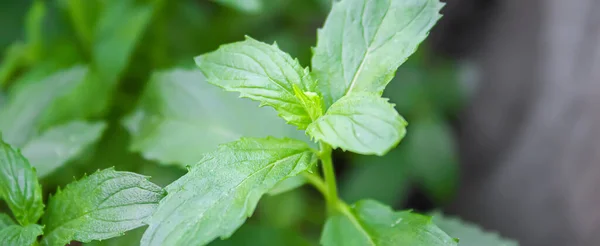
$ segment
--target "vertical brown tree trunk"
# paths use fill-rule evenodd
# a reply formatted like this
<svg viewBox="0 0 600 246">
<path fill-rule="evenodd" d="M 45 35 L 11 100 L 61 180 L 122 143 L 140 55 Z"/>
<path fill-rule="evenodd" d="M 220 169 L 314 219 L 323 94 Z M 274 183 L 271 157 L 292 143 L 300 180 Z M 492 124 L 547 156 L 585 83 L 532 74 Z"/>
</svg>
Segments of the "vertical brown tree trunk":
<svg viewBox="0 0 600 246">
<path fill-rule="evenodd" d="M 499 0 L 496 13 L 485 33 L 485 38 L 472 57 L 481 70 L 480 82 L 470 106 L 461 117 L 460 137 L 464 168 L 464 181 L 456 202 L 450 207 L 450 211 L 521 241 L 522 245 L 600 245 L 600 0 Z"/>
</svg>

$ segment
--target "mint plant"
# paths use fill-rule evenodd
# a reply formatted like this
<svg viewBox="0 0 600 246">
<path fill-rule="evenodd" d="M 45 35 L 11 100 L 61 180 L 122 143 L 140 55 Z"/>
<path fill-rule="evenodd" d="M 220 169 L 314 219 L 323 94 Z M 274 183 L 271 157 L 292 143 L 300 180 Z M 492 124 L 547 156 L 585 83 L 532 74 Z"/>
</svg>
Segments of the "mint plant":
<svg viewBox="0 0 600 246">
<path fill-rule="evenodd" d="M 332 155 L 335 149 L 371 156 L 384 156 L 400 142 L 406 134 L 407 123 L 382 94 L 398 68 L 414 52 L 438 19 L 443 4 L 435 0 L 318 0 L 325 5 L 335 2 L 313 49 L 312 66 L 307 68 L 275 44 L 270 45 L 248 37 L 243 41 L 224 45 L 216 50 L 194 58 L 199 69 L 171 68 L 182 55 L 189 61 L 189 51 L 211 47 L 230 36 L 242 36 L 239 32 L 253 16 L 226 21 L 230 13 L 207 17 L 212 7 L 210 1 L 199 7 L 196 1 L 131 0 L 105 1 L 49 1 L 35 0 L 26 17 L 25 39 L 11 44 L 0 67 L 0 227 L 0 245 L 17 246 L 42 245 L 57 246 L 82 243 L 86 245 L 312 245 L 319 241 L 321 245 L 457 245 L 457 236 L 469 245 L 514 245 L 471 225 L 438 215 L 434 218 L 409 211 L 397 211 L 378 201 L 364 198 L 350 204 L 340 198 Z M 296 209 L 289 204 L 311 207 L 311 211 L 296 216 L 311 215 L 311 226 L 324 224 L 319 237 L 299 230 L 298 221 L 281 226 L 246 221 L 255 211 L 264 195 L 274 197 L 297 194 L 291 191 L 305 184 L 311 184 L 324 198 L 326 209 L 312 208 L 315 201 L 296 197 L 285 206 L 260 204 L 259 219 L 265 219 L 265 213 L 282 221 L 288 219 L 277 212 Z M 262 13 L 268 9 L 272 17 L 285 2 L 213 0 L 218 3 L 246 13 Z M 51 39 L 41 26 L 56 15 L 70 27 L 60 29 L 60 39 Z M 149 76 L 149 81 L 135 109 L 129 108 L 137 98 L 136 93 Z M 278 40 L 288 40 L 296 36 L 286 30 Z M 138 173 L 153 174 L 153 182 Z M 327 212 L 324 221 L 315 210 Z M 272 18 L 249 25 L 257 27 Z M 188 168 L 184 176 L 177 166 Z M 294 9 L 288 15 L 302 16 Z M 184 36 L 174 41 L 164 37 Z M 297 1 L 311 7 L 310 1 Z"/>
<path fill-rule="evenodd" d="M 443 5 L 436 0 L 403 1 L 399 0 L 381 1 L 345 0 L 334 5 L 323 29 L 319 31 L 318 42 L 313 55 L 312 70 L 302 67 L 299 62 L 278 48 L 277 44 L 269 45 L 247 37 L 245 41 L 224 45 L 215 51 L 196 57 L 195 60 L 208 82 L 275 109 L 287 123 L 302 129 L 319 144 L 319 149 L 314 149 L 302 141 L 288 138 L 244 138 L 221 146 L 215 151 L 204 155 L 199 162 L 188 167 L 189 172 L 166 188 L 168 194 L 160 203 L 141 241 L 142 245 L 204 245 L 219 237 L 229 237 L 253 212 L 261 196 L 288 178 L 302 175 L 323 194 L 327 202 L 329 217 L 322 232 L 321 245 L 456 245 L 456 241 L 434 225 L 429 217 L 407 211 L 397 212 L 375 201 L 364 200 L 350 206 L 339 199 L 331 151 L 336 148 L 363 154 L 383 155 L 400 142 L 406 132 L 406 123 L 387 100 L 380 96 L 396 70 L 414 51 L 440 16 L 439 11 Z M 319 162 L 322 167 L 323 178 L 311 169 Z"/>
</svg>

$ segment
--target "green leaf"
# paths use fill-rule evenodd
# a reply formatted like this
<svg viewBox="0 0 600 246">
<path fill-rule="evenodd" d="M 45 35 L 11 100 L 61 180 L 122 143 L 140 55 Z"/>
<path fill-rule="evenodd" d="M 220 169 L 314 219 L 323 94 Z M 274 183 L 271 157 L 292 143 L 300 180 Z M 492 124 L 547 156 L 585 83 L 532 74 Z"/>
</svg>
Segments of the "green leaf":
<svg viewBox="0 0 600 246">
<path fill-rule="evenodd" d="M 335 148 L 340 148 L 361 154 L 368 154 L 383 155 L 398 144 L 406 133 L 406 122 L 397 112 L 394 108 L 393 104 L 388 103 L 388 100 L 372 94 L 356 93 L 344 97 L 339 100 L 330 107 L 325 115 L 314 122 L 307 128 L 307 134 L 317 140 L 326 142 Z"/>
<path fill-rule="evenodd" d="M 269 136 L 307 139 L 304 133 L 284 123 L 272 108 L 258 108 L 257 103 L 246 99 L 240 99 L 232 94 L 206 83 L 204 77 L 200 71 L 194 70 L 175 69 L 154 73 L 149 82 L 136 110 L 126 118 L 124 123 L 132 136 L 131 150 L 141 152 L 145 158 L 171 164 L 175 163 L 181 166 L 196 163 L 204 153 L 214 150 L 217 145 L 236 140 L 243 136 L 252 137 L 264 137 Z"/>
<path fill-rule="evenodd" d="M 237 10 L 249 13 L 260 13 L 263 8 L 263 1 L 261 0 L 246 0 L 242 1 L 236 0 L 212 0 L 226 6 L 237 9 Z"/>
<path fill-rule="evenodd" d="M 29 139 L 35 135 L 41 120 L 45 111 L 53 101 L 66 94 L 82 81 L 87 73 L 87 68 L 82 66 L 77 66 L 66 70 L 60 71 L 51 75 L 40 81 L 21 84 L 12 90 L 5 105 L 0 111 L 0 131 L 3 133 L 4 141 L 19 147 L 24 145 Z"/>
<path fill-rule="evenodd" d="M 26 29 L 25 27 L 26 38 L 28 45 L 28 49 L 30 62 L 36 61 L 39 57 L 43 47 L 42 25 L 44 24 L 44 17 L 47 11 L 46 4 L 43 0 L 35 0 L 34 1 L 27 14 L 25 23 Z"/>
<path fill-rule="evenodd" d="M 244 225 L 229 238 L 225 240 L 216 240 L 209 246 L 239 246 L 241 245 L 248 246 L 310 246 L 310 243 L 299 235 L 295 231 L 271 227 L 263 225 L 259 225 L 248 223 Z"/>
<path fill-rule="evenodd" d="M 38 137 L 27 143 L 23 148 L 22 153 L 28 159 L 32 166 L 36 168 L 38 177 L 43 177 L 51 173 L 58 168 L 81 154 L 86 147 L 99 140 L 102 133 L 106 127 L 106 124 L 102 122 L 91 123 L 79 121 L 74 122 L 51 128 Z"/>
<path fill-rule="evenodd" d="M 146 176 L 128 172 L 120 172 L 110 168 L 98 172 L 66 186 L 64 190 L 59 190 L 54 196 L 49 199 L 47 212 L 43 218 L 45 235 L 41 245 L 62 246 L 73 240 L 88 242 L 92 240 L 103 240 L 121 235 L 125 232 L 144 225 L 143 220 L 147 219 L 155 210 L 159 202 L 165 195 L 163 189 L 148 181 Z"/>
<path fill-rule="evenodd" d="M 31 167 L 28 161 L 23 157 L 21 153 L 0 139 L 0 198 L 4 199 L 13 213 L 17 220 L 22 225 L 27 225 L 36 223 L 43 213 L 44 205 L 42 199 L 42 194 L 41 187 L 38 181 L 35 169 Z"/>
<path fill-rule="evenodd" d="M 97 68 L 102 82 L 109 84 L 116 84 L 117 80 L 128 64 L 131 56 L 138 42 L 142 37 L 146 28 L 151 21 L 155 6 L 159 1 L 147 1 L 125 0 L 113 0 L 106 4 L 106 8 L 99 18 L 96 29 L 92 54 L 94 67 Z"/>
<path fill-rule="evenodd" d="M 451 236 L 460 239 L 460 246 L 479 246 L 483 245 L 488 246 L 517 246 L 520 244 L 513 240 L 501 238 L 498 234 L 484 231 L 483 229 L 476 225 L 468 222 L 462 221 L 461 219 L 452 217 L 445 216 L 438 212 L 432 214 L 434 223 Z"/>
<path fill-rule="evenodd" d="M 168 194 L 160 203 L 156 212 L 149 221 L 150 226 L 143 236 L 142 245 L 204 245 L 218 237 L 227 238 L 252 214 L 261 196 L 282 180 L 297 175 L 315 165 L 317 161 L 317 157 L 314 151 L 305 143 L 299 140 L 267 138 L 263 139 L 243 138 L 238 141 L 222 145 L 216 151 L 206 154 L 200 162 L 190 167 L 190 172 L 167 187 Z"/>
<path fill-rule="evenodd" d="M 344 96 L 353 92 L 368 92 L 381 94 L 386 86 L 392 78 L 396 70 L 417 48 L 440 17 L 439 10 L 445 5 L 436 0 L 386 0 L 378 1 L 356 0 L 343 0 L 334 4 L 323 28 L 318 33 L 318 42 L 313 54 L 312 64 L 314 78 L 319 81 L 319 85 L 327 106 L 331 105 L 336 101 Z"/>
<path fill-rule="evenodd" d="M 13 225 L 0 230 L 0 237 L 3 246 L 29 246 L 33 245 L 36 241 L 38 236 L 43 235 L 42 226 L 36 224 L 26 225 L 28 226 Z"/>
<path fill-rule="evenodd" d="M 5 228 L 12 225 L 16 225 L 15 223 L 8 214 L 2 213 L 0 213 L 0 231 Z"/>
<path fill-rule="evenodd" d="M 457 245 L 457 242 L 432 223 L 431 217 L 417 214 L 407 211 L 394 212 L 391 208 L 372 200 L 362 200 L 353 205 L 352 208 L 346 206 L 342 206 L 343 214 L 330 217 L 326 222 L 321 239 L 321 244 L 325 246 L 389 246 L 408 245 L 412 246 L 451 245 Z"/>
<path fill-rule="evenodd" d="M 244 41 L 223 45 L 216 51 L 196 57 L 195 60 L 209 82 L 230 91 L 240 92 L 241 96 L 260 101 L 262 105 L 270 106 L 276 109 L 281 117 L 291 124 L 303 129 L 312 122 L 309 112 L 294 91 L 293 86 L 297 86 L 302 92 L 316 92 L 316 83 L 310 77 L 308 69 L 304 69 L 297 60 L 293 60 L 288 54 L 280 50 L 276 44 L 268 45 L 248 37 Z"/>
<path fill-rule="evenodd" d="M 10 79 L 17 70 L 25 63 L 25 59 L 27 54 L 27 45 L 21 42 L 13 42 L 7 49 L 2 57 L 2 61 L 0 64 L 0 88 L 1 88 L 8 83 Z"/>
</svg>

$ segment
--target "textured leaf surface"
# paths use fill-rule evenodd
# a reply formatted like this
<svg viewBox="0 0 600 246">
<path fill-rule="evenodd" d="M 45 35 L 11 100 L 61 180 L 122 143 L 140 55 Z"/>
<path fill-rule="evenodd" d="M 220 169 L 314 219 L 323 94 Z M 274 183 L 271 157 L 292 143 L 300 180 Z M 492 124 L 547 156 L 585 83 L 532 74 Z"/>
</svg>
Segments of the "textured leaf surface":
<svg viewBox="0 0 600 246">
<path fill-rule="evenodd" d="M 241 96 L 260 101 L 262 105 L 267 105 L 276 109 L 281 117 L 290 123 L 304 129 L 311 121 L 310 116 L 300 99 L 296 97 L 293 86 L 297 86 L 302 92 L 316 92 L 316 83 L 310 77 L 308 69 L 304 69 L 297 60 L 293 60 L 288 54 L 280 50 L 276 44 L 270 45 L 248 38 L 244 41 L 224 45 L 215 51 L 195 58 L 197 64 L 207 78 L 208 82 L 221 87 L 228 91 L 240 92 Z"/>
<path fill-rule="evenodd" d="M 362 154 L 370 154 L 383 155 L 398 144 L 406 133 L 406 122 L 397 112 L 392 105 L 387 100 L 376 95 L 370 94 L 358 93 L 345 96 L 331 106 L 325 115 L 314 122 L 307 128 L 307 133 L 317 140 L 326 142 L 335 148 L 339 147 L 343 149 Z"/>
<path fill-rule="evenodd" d="M 150 226 L 143 236 L 142 245 L 204 245 L 218 237 L 229 237 L 253 212 L 261 196 L 282 180 L 296 175 L 306 170 L 316 163 L 317 159 L 316 155 L 306 143 L 297 140 L 268 138 L 262 139 L 242 138 L 241 140 L 220 146 L 217 151 L 206 154 L 199 163 L 191 167 L 189 173 L 167 187 L 168 194 L 161 202 L 156 212 L 150 220 Z"/>
<path fill-rule="evenodd" d="M 37 174 L 40 178 L 49 174 L 67 162 L 73 159 L 82 153 L 84 149 L 99 139 L 106 126 L 104 122 L 91 123 L 76 121 L 52 128 L 51 128 L 38 137 L 28 142 L 24 147 L 22 151 L 23 155 L 28 159 L 32 166 L 36 168 Z"/>
<path fill-rule="evenodd" d="M 114 171 L 111 167 L 95 173 L 80 180 L 67 185 L 65 189 L 57 192 L 54 196 L 49 199 L 47 211 L 43 218 L 45 235 L 42 245 L 61 246 L 73 240 L 88 242 L 92 240 L 102 240 L 118 236 L 127 231 L 144 225 L 143 220 L 149 217 L 155 210 L 159 202 L 165 195 L 161 188 L 148 181 L 146 177 L 135 173 Z"/>
<path fill-rule="evenodd" d="M 43 213 L 44 205 L 42 199 L 41 187 L 38 181 L 35 169 L 28 162 L 21 153 L 0 139 L 0 196 L 8 205 L 16 219 L 20 224 L 25 225 L 36 223 Z"/>
<path fill-rule="evenodd" d="M 318 40 L 312 61 L 312 66 L 315 79 L 319 80 L 319 85 L 327 107 L 345 95 L 354 92 L 369 92 L 381 94 L 386 86 L 392 78 L 396 70 L 416 49 L 425 38 L 431 28 L 440 17 L 439 11 L 443 5 L 437 0 L 384 0 L 378 1 L 356 0 L 344 0 L 334 4 L 323 28 L 318 33 Z"/>
<path fill-rule="evenodd" d="M 339 215 L 331 217 L 326 222 L 321 239 L 321 244 L 325 246 L 396 246 L 400 245 L 423 246 L 428 246 L 457 245 L 456 241 L 434 225 L 429 216 L 421 215 L 406 211 L 395 212 L 391 208 L 372 200 L 364 200 L 356 203 L 351 208 L 347 208 L 343 215 Z"/>
<path fill-rule="evenodd" d="M 304 133 L 283 122 L 272 108 L 259 108 L 256 102 L 246 99 L 240 99 L 233 95 L 205 82 L 204 76 L 197 70 L 174 69 L 162 72 L 156 72 L 152 77 L 137 108 L 125 121 L 125 125 L 133 137 L 131 145 L 132 150 L 141 152 L 145 158 L 157 160 L 163 163 L 175 163 L 181 166 L 189 165 L 198 162 L 204 153 L 214 150 L 217 145 L 236 140 L 243 136 L 252 137 L 265 137 L 269 136 L 307 139 Z"/>
<path fill-rule="evenodd" d="M 12 225 L 15 225 L 15 222 L 11 219 L 9 215 L 4 213 L 0 213 L 0 230 L 2 230 L 2 229 Z"/>
<path fill-rule="evenodd" d="M 0 130 L 3 134 L 4 140 L 12 145 L 19 147 L 23 146 L 36 132 L 39 122 L 42 118 L 44 112 L 56 99 L 72 90 L 79 83 L 83 80 L 87 73 L 87 68 L 82 66 L 77 66 L 69 69 L 60 71 L 53 74 L 40 81 L 22 84 L 14 88 L 10 94 L 6 104 L 0 111 Z"/>
<path fill-rule="evenodd" d="M 23 227 L 19 225 L 12 225 L 3 229 L 0 229 L 0 239 L 3 246 L 29 246 L 33 245 L 39 235 L 42 235 L 43 231 L 41 226 L 36 224 L 32 224 Z"/>
<path fill-rule="evenodd" d="M 434 223 L 451 236 L 459 239 L 461 246 L 516 246 L 520 245 L 516 241 L 503 238 L 496 233 L 485 231 L 477 225 L 460 220 L 462 219 L 445 216 L 438 212 L 433 214 L 433 219 Z"/>
</svg>

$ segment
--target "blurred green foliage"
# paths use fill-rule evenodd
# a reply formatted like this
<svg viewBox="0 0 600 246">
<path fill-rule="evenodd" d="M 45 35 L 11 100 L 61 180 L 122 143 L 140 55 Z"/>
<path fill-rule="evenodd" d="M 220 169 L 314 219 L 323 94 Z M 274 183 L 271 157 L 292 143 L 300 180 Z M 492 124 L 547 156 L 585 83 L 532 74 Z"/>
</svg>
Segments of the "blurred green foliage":
<svg viewBox="0 0 600 246">
<path fill-rule="evenodd" d="M 321 26 L 331 3 L 331 0 L 255 0 L 241 1 L 219 0 L 64 0 L 42 1 L 4 0 L 0 5 L 0 120 L 0 130 L 10 143 L 22 147 L 34 140 L 42 139 L 46 149 L 36 150 L 68 162 L 41 180 L 46 196 L 57 188 L 96 170 L 113 166 L 118 170 L 126 170 L 152 176 L 152 181 L 164 187 L 185 173 L 184 167 L 204 152 L 242 135 L 296 134 L 293 129 L 281 128 L 281 123 L 268 108 L 256 108 L 258 104 L 237 99 L 205 83 L 194 84 L 194 56 L 216 49 L 220 44 L 242 40 L 245 34 L 269 42 L 277 41 L 281 49 L 298 58 L 303 66 L 308 65 L 311 54 L 310 47 L 316 44 L 316 29 Z M 397 109 L 409 122 L 407 138 L 385 157 L 363 156 L 339 152 L 341 175 L 341 195 L 350 203 L 363 198 L 371 198 L 400 208 L 415 188 L 423 192 L 438 206 L 451 200 L 458 184 L 458 161 L 454 139 L 448 120 L 460 110 L 462 97 L 454 64 L 427 53 L 426 46 L 400 68 L 384 95 L 396 104 Z M 291 241 L 299 245 L 317 244 L 324 217 L 324 207 L 318 194 L 309 187 L 265 197 L 260 203 L 256 215 L 230 239 L 213 245 L 278 245 Z M 46 137 L 53 130 L 75 121 L 106 125 L 99 140 L 91 139 L 66 158 L 53 150 L 54 146 L 68 146 L 65 140 L 72 137 Z M 92 245 L 136 245 L 143 230 L 138 229 L 120 238 L 90 244 Z M 164 142 L 162 148 L 149 150 L 143 145 L 149 136 Z M 234 135 L 220 136 L 214 132 L 215 126 L 238 130 Z M 182 103 L 195 110 L 177 111 Z M 139 131 L 153 131 L 153 135 L 138 136 Z M 303 184 L 296 180 L 291 186 Z M 79 143 L 79 137 L 69 143 Z M 80 133 L 86 137 L 93 133 Z M 253 236 L 251 241 L 244 239 Z"/>
</svg>

